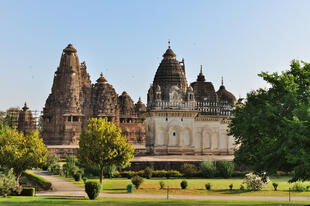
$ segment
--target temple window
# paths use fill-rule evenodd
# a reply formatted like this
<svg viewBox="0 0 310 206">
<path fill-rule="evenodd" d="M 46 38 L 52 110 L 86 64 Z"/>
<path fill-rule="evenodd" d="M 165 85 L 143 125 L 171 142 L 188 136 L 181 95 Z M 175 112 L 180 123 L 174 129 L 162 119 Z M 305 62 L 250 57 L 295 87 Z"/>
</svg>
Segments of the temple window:
<svg viewBox="0 0 310 206">
<path fill-rule="evenodd" d="M 71 122 L 71 116 L 68 116 L 68 122 Z"/>
<path fill-rule="evenodd" d="M 78 122 L 79 121 L 79 117 L 77 116 L 73 116 L 73 122 Z"/>
</svg>

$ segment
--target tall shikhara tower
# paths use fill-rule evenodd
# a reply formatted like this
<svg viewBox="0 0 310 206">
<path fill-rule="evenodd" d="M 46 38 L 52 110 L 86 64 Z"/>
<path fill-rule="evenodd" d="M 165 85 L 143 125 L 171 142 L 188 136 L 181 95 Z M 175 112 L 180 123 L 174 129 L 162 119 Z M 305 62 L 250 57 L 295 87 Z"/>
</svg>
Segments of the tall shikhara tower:
<svg viewBox="0 0 310 206">
<path fill-rule="evenodd" d="M 91 83 L 89 75 L 86 70 L 86 65 L 84 62 L 80 64 L 76 49 L 74 48 L 72 44 L 69 44 L 63 51 L 60 62 L 60 64 L 55 73 L 51 94 L 48 96 L 43 113 L 44 124 L 43 135 L 45 144 L 50 145 L 64 145 L 77 144 L 82 128 L 86 125 L 86 121 L 90 115 Z"/>
</svg>

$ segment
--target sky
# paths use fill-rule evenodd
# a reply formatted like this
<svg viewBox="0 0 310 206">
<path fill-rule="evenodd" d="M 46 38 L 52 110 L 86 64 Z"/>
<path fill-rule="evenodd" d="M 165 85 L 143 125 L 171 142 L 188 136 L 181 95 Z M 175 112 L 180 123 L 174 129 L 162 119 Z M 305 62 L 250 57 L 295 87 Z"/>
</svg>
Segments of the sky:
<svg viewBox="0 0 310 206">
<path fill-rule="evenodd" d="M 279 0 L 225 0 L 168 0 L 147 1 L 147 0 L 114 1 L 94 0 L 90 1 L 66 0 L 40 1 L 0 0 L 0 86 L 1 90 L 0 103 L 0 110 L 5 110 L 11 107 L 22 106 L 26 101 L 31 110 L 42 110 L 46 100 L 51 91 L 54 73 L 59 65 L 62 50 L 71 42 L 77 50 L 80 62 L 86 61 L 87 69 L 94 84 L 101 71 L 119 95 L 125 90 L 132 98 L 136 102 L 140 96 L 146 104 L 147 92 L 164 53 L 168 46 L 169 39 L 178 60 L 185 59 L 186 75 L 188 83 L 195 81 L 201 64 L 207 81 L 213 82 L 216 90 L 220 87 L 222 75 L 226 89 L 233 93 L 237 98 L 246 96 L 249 91 L 269 86 L 257 75 L 260 71 L 279 72 L 289 69 L 290 62 L 294 59 L 310 62 L 310 1 L 297 0 L 293 1 Z"/>
</svg>

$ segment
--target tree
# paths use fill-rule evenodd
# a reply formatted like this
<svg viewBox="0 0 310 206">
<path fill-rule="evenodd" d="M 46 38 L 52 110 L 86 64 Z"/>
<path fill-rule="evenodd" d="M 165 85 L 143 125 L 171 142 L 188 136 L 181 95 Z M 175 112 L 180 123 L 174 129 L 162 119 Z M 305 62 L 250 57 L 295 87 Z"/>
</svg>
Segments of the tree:
<svg viewBox="0 0 310 206">
<path fill-rule="evenodd" d="M 258 89 L 247 94 L 247 100 L 244 105 L 236 107 L 233 112 L 233 117 L 229 126 L 231 135 L 235 137 L 236 144 L 238 148 L 235 152 L 235 162 L 240 165 L 245 165 L 261 176 L 267 176 L 273 174 L 278 170 L 285 171 L 294 171 L 294 176 L 290 181 L 305 180 L 310 180 L 310 156 L 308 151 L 310 151 L 310 64 L 303 62 L 301 66 L 300 61 L 292 61 L 289 70 L 281 73 L 282 74 L 274 73 L 270 74 L 265 71 L 258 75 L 272 86 L 268 89 Z"/>
<path fill-rule="evenodd" d="M 47 156 L 47 149 L 43 142 L 43 140 L 38 137 L 38 131 L 34 130 L 25 137 L 22 132 L 18 132 L 15 128 L 11 128 L 7 126 L 3 126 L 0 130 L 0 165 L 9 168 L 13 168 L 17 181 L 24 170 L 40 166 L 46 160 Z"/>
<path fill-rule="evenodd" d="M 20 108 L 18 107 L 12 107 L 8 109 L 7 110 L 5 114 L 4 120 L 4 124 L 8 126 L 14 128 L 12 127 L 17 127 L 19 114 L 20 112 Z"/>
<path fill-rule="evenodd" d="M 80 137 L 78 155 L 79 159 L 84 163 L 100 168 L 100 183 L 102 183 L 104 167 L 110 167 L 113 165 L 124 168 L 130 165 L 130 161 L 133 157 L 134 150 L 131 144 L 127 144 L 127 138 L 121 135 L 121 131 L 113 122 L 108 122 L 106 118 L 93 118 L 88 121 L 88 125 L 87 129 L 83 130 Z"/>
</svg>

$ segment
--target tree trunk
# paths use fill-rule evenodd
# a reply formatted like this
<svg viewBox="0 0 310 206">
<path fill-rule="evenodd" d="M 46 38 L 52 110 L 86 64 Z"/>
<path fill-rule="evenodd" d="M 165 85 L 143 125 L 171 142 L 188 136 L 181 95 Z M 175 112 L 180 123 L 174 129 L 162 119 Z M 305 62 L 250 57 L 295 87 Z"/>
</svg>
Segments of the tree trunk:
<svg viewBox="0 0 310 206">
<path fill-rule="evenodd" d="M 102 184 L 103 176 L 103 171 L 104 167 L 102 166 L 100 169 L 100 184 Z"/>
</svg>

